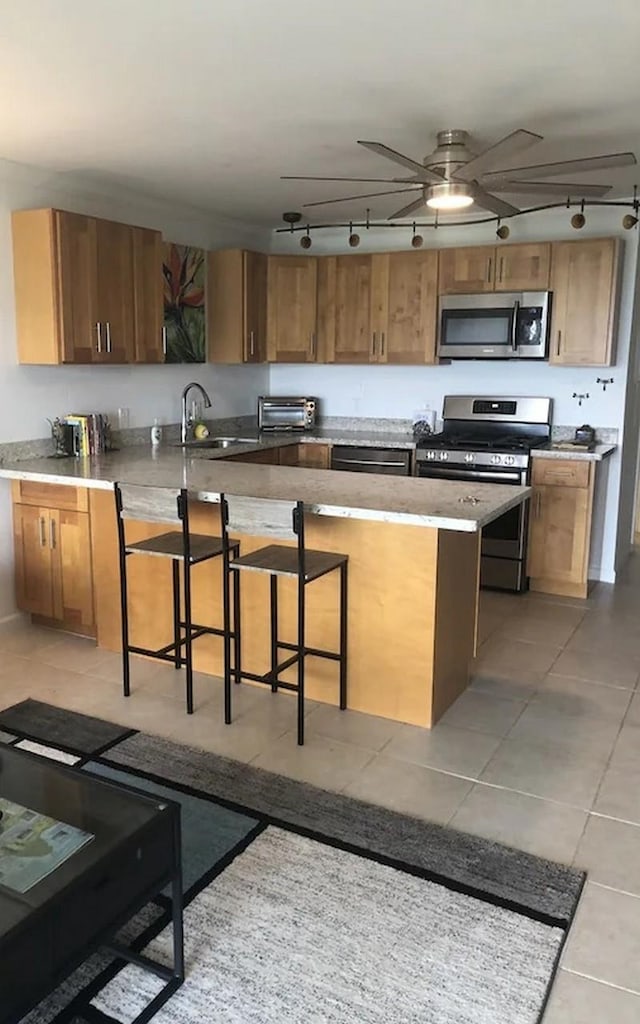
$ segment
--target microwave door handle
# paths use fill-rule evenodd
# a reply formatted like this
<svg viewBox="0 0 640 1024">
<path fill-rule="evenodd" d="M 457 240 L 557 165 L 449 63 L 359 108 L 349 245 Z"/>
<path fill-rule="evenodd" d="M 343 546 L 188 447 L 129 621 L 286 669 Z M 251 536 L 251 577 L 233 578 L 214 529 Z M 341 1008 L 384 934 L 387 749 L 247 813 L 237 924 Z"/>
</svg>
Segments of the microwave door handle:
<svg viewBox="0 0 640 1024">
<path fill-rule="evenodd" d="M 514 353 L 516 353 L 518 348 L 518 323 L 520 308 L 520 303 L 516 300 L 514 304 L 511 329 L 511 346 Z"/>
</svg>

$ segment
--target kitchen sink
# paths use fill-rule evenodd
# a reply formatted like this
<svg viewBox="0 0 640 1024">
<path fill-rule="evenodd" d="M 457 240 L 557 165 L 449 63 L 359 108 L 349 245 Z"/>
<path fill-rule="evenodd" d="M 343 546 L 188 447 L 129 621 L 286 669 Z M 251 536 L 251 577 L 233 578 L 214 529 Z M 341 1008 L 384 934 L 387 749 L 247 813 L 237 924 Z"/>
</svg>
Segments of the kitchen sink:
<svg viewBox="0 0 640 1024">
<path fill-rule="evenodd" d="M 200 449 L 212 449 L 227 448 L 233 446 L 245 444 L 256 444 L 257 440 L 250 438 L 228 437 L 218 437 L 214 438 L 208 438 L 200 440 L 193 440 L 183 443 L 177 443 L 177 447 Z"/>
</svg>

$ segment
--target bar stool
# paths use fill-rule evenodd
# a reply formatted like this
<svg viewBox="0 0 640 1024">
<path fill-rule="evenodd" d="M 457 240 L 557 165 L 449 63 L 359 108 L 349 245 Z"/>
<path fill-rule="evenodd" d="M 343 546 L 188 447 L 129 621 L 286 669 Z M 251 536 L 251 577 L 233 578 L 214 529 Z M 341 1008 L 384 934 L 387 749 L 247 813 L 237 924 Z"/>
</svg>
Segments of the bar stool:
<svg viewBox="0 0 640 1024">
<path fill-rule="evenodd" d="M 266 572 L 270 577 L 270 614 L 271 666 L 269 671 L 262 675 L 241 670 L 239 602 L 237 598 L 234 619 L 236 642 L 234 668 L 232 673 L 230 654 L 230 634 L 225 635 L 225 724 L 231 723 L 231 677 L 239 684 L 243 678 L 269 685 L 275 694 L 279 687 L 297 692 L 297 743 L 304 745 L 304 713 L 305 661 L 308 655 L 339 662 L 339 706 L 343 711 L 347 705 L 347 555 L 306 549 L 304 539 L 304 507 L 302 502 L 261 499 L 220 494 L 220 502 L 223 555 L 225 622 L 229 620 L 229 582 L 233 576 L 233 594 L 237 594 L 240 571 Z M 340 573 L 339 652 L 309 647 L 305 643 L 306 606 L 305 591 L 307 585 L 339 568 Z M 277 581 L 280 576 L 297 578 L 297 643 L 289 643 L 278 639 L 278 596 Z M 233 555 L 228 529 L 236 532 L 296 541 L 296 547 L 272 544 L 241 557 Z M 297 684 L 280 681 L 280 673 L 297 663 Z M 293 651 L 291 655 L 280 663 L 279 650 Z"/>
<path fill-rule="evenodd" d="M 222 556 L 225 549 L 233 558 L 239 555 L 240 543 L 219 537 L 191 533 L 189 529 L 189 506 L 187 490 L 115 483 L 114 487 L 119 548 L 121 614 L 122 620 L 123 696 L 130 697 L 130 654 L 135 653 L 173 663 L 176 670 L 186 666 L 186 704 L 188 713 L 193 714 L 193 671 L 192 646 L 194 639 L 211 633 L 225 638 L 225 657 L 230 656 L 230 640 L 234 640 L 234 653 L 239 665 L 239 583 L 234 584 L 234 629 L 230 624 L 227 574 L 223 575 L 224 607 L 223 629 L 192 623 L 191 572 L 194 565 Z M 172 563 L 173 585 L 173 642 L 155 650 L 129 644 L 127 573 L 127 560 L 132 554 L 169 558 Z M 176 529 L 133 543 L 126 543 L 125 522 L 129 520 L 179 525 L 181 529 Z M 183 567 L 183 587 L 184 619 L 181 612 L 180 563 Z"/>
</svg>

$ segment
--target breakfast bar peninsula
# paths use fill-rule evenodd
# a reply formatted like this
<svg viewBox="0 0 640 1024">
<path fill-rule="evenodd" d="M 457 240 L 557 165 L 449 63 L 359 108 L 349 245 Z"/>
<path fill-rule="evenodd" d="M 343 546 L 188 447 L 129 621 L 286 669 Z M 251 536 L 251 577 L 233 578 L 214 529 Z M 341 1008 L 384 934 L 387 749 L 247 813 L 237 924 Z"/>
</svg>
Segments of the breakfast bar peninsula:
<svg viewBox="0 0 640 1024">
<path fill-rule="evenodd" d="M 304 502 L 307 547 L 349 555 L 348 638 L 348 708 L 426 727 L 432 726 L 467 685 L 476 643 L 481 528 L 530 496 L 528 487 L 378 476 L 251 462 L 245 445 L 242 462 L 234 462 L 234 449 L 218 452 L 163 448 L 155 455 L 144 447 L 82 460 L 33 459 L 0 466 L 0 476 L 13 479 L 14 501 L 46 506 L 50 490 L 82 500 L 89 527 L 84 556 L 89 562 L 97 645 L 115 651 L 120 649 L 119 567 L 113 482 L 187 489 L 191 499 L 190 524 L 193 532 L 220 535 L 219 497 L 221 493 Z M 131 644 L 158 649 L 172 638 L 171 568 L 163 558 L 137 558 L 129 571 L 129 623 Z M 251 672 L 266 672 L 269 666 L 269 582 L 262 574 L 249 573 L 242 586 L 243 664 Z M 338 649 L 338 580 L 329 575 L 315 583 L 308 595 L 307 644 L 314 648 Z M 221 569 L 218 559 L 194 568 L 193 619 L 201 624 L 222 625 Z M 336 665 L 312 657 L 307 659 L 307 697 L 337 704 Z M 208 634 L 194 643 L 195 669 L 213 676 L 222 675 L 222 646 L 219 639 Z M 293 641 L 295 628 L 295 581 L 283 580 L 280 602 L 281 635 Z M 131 541 L 164 532 L 163 524 L 131 523 Z M 267 538 L 241 535 L 241 554 L 268 543 Z M 207 680 L 196 679 L 195 707 L 206 698 Z M 59 517 L 59 548 L 64 549 L 65 518 Z M 256 444 L 254 450 L 258 458 L 270 445 Z M 283 440 L 270 446 L 285 450 Z M 74 545 L 82 542 L 76 531 Z"/>
</svg>

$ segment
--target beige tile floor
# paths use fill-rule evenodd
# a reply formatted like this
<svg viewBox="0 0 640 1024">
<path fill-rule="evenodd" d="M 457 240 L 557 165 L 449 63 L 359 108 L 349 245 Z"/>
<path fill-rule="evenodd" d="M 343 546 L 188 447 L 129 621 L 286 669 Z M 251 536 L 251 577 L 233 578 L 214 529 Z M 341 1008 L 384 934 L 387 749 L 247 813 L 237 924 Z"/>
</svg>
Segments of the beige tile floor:
<svg viewBox="0 0 640 1024">
<path fill-rule="evenodd" d="M 307 712 L 307 743 L 302 750 L 295 743 L 295 707 L 290 697 L 246 686 L 235 689 L 235 720 L 231 728 L 223 726 L 221 683 L 201 674 L 196 677 L 196 715 L 185 715 L 182 675 L 167 667 L 137 659 L 131 699 L 121 697 L 119 656 L 95 648 L 91 643 L 13 621 L 0 628 L 0 707 L 29 696 L 94 714 L 409 813 L 493 838 L 588 870 L 589 878 L 563 957 L 562 966 L 545 1018 L 546 1024 L 623 1024 L 640 1021 L 640 555 L 636 554 L 617 587 L 598 586 L 587 601 L 483 593 L 480 624 L 481 645 L 470 688 L 431 732 L 310 702 Z"/>
</svg>

